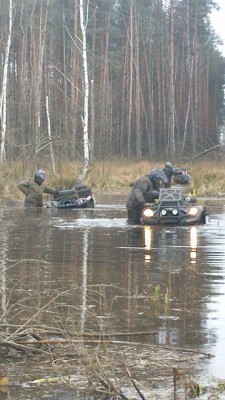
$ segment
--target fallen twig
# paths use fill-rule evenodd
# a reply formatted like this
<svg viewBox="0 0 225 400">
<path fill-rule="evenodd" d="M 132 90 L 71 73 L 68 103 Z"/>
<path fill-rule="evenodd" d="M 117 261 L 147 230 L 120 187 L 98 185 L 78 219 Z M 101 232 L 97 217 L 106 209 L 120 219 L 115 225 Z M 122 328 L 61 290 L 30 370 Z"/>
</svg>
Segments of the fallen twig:
<svg viewBox="0 0 225 400">
<path fill-rule="evenodd" d="M 126 368 L 129 378 L 130 378 L 133 385 L 135 389 L 138 393 L 142 400 L 146 400 L 144 396 L 141 392 L 139 388 L 137 387 L 136 383 L 132 377 L 129 370 L 127 369 L 129 368 Z"/>
<path fill-rule="evenodd" d="M 154 345 L 144 343 L 136 342 L 119 341 L 109 340 L 101 340 L 103 339 L 95 340 L 86 340 L 82 339 L 54 339 L 32 340 L 17 340 L 11 341 L 5 340 L 0 344 L 7 346 L 27 345 L 48 344 L 64 344 L 71 343 L 94 344 L 102 344 L 125 345 L 144 346 L 150 348 L 154 348 L 172 351 L 178 352 L 178 351 L 182 352 L 186 352 L 194 354 L 198 354 L 210 358 L 215 356 L 210 353 L 206 353 L 192 349 L 182 348 L 178 347 L 174 347 Z"/>
</svg>

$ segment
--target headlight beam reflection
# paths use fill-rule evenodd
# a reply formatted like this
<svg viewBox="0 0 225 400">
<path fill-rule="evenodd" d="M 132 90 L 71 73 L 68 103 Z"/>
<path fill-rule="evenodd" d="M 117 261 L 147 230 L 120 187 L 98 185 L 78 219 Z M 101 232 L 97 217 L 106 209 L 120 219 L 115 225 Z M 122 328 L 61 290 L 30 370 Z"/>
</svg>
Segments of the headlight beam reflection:
<svg viewBox="0 0 225 400">
<path fill-rule="evenodd" d="M 151 259 L 151 255 L 150 252 L 152 244 L 152 228 L 148 226 L 144 226 L 145 242 L 145 250 L 149 251 L 147 252 L 149 253 L 145 254 L 145 261 L 146 263 L 150 263 Z"/>
<path fill-rule="evenodd" d="M 197 231 L 196 227 L 191 227 L 190 232 L 190 255 L 191 263 L 194 264 L 196 263 L 197 255 Z"/>
</svg>

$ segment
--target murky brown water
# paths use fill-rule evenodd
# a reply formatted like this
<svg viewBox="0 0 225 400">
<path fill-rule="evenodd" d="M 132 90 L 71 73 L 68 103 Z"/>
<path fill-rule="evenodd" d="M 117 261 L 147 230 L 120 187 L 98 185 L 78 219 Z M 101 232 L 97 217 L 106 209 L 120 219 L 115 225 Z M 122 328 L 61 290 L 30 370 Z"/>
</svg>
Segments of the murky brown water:
<svg viewBox="0 0 225 400">
<path fill-rule="evenodd" d="M 113 340 L 118 339 L 116 332 L 130 332 L 132 336 L 120 336 L 118 340 L 130 342 L 128 359 L 130 366 L 132 353 L 140 351 L 137 347 L 139 342 L 160 346 L 165 349 L 169 346 L 209 353 L 215 356 L 191 365 L 191 371 L 179 364 L 181 370 L 190 374 L 194 380 L 204 383 L 213 378 L 225 379 L 224 359 L 225 355 L 225 320 L 224 316 L 225 296 L 225 201 L 216 201 L 209 204 L 210 216 L 207 224 L 194 227 L 155 227 L 129 226 L 126 221 L 126 210 L 120 197 L 111 198 L 106 196 L 98 201 L 95 210 L 58 210 L 44 209 L 33 212 L 19 208 L 3 208 L 0 212 L 1 319 L 0 330 L 1 338 L 11 334 L 22 326 L 25 333 L 27 328 L 38 331 L 42 338 L 61 338 L 63 332 L 80 334 L 97 332 L 114 333 Z M 31 381 L 49 375 L 50 364 L 43 361 L 42 375 L 39 367 L 35 363 L 35 356 L 10 350 L 10 354 L 1 360 L 8 370 L 10 386 L 0 397 L 7 400 L 42 399 L 82 399 L 76 391 L 61 385 L 53 395 L 51 387 L 30 385 Z M 145 386 L 151 390 L 151 372 L 144 367 L 145 357 L 142 353 L 138 362 L 135 355 L 135 379 L 139 380 L 138 363 L 142 363 L 145 371 Z M 172 399 L 170 379 L 162 387 L 170 394 L 162 394 L 161 384 L 153 383 L 157 398 Z M 139 398 L 137 393 L 129 395 L 129 389 L 125 389 L 128 398 Z M 169 369 L 176 365 L 174 360 Z M 146 335 L 137 334 L 146 331 Z"/>
</svg>

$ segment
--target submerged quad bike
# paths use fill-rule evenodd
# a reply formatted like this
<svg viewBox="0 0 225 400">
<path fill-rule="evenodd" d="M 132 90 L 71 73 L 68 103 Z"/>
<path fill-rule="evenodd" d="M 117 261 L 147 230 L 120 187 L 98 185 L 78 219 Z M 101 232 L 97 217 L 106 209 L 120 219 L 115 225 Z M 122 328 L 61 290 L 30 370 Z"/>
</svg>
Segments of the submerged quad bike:
<svg viewBox="0 0 225 400">
<path fill-rule="evenodd" d="M 142 225 L 167 225 L 171 224 L 180 225 L 185 225 L 204 224 L 206 221 L 206 210 L 204 206 L 200 205 L 196 205 L 196 198 L 189 198 L 184 196 L 180 188 L 172 188 L 168 189 L 160 189 L 158 204 L 152 203 L 149 207 L 145 207 L 142 211 L 141 220 Z"/>
<path fill-rule="evenodd" d="M 54 195 L 54 199 L 48 202 L 47 203 L 47 208 L 57 208 L 61 209 L 78 208 L 93 208 L 95 204 L 95 201 L 92 193 L 89 187 L 85 185 L 77 185 L 72 189 L 64 190 L 60 190 Z"/>
<path fill-rule="evenodd" d="M 174 183 L 180 185 L 188 185 L 190 182 L 190 176 L 187 172 L 187 168 L 182 168 L 181 171 L 183 173 L 176 175 L 174 175 L 173 178 Z"/>
</svg>

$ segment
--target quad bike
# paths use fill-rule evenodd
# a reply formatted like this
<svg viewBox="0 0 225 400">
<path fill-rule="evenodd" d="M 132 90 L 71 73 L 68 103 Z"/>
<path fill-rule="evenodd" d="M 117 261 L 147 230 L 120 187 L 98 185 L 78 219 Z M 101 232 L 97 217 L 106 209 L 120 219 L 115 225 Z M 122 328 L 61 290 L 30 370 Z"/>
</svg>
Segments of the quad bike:
<svg viewBox="0 0 225 400">
<path fill-rule="evenodd" d="M 206 221 L 206 210 L 204 206 L 196 204 L 197 200 L 194 198 L 189 198 L 185 196 L 180 188 L 172 188 L 166 189 L 162 188 L 164 189 L 160 189 L 159 198 L 157 203 L 150 204 L 150 205 L 142 210 L 141 221 L 142 225 L 169 225 L 173 224 L 178 225 L 185 225 L 204 224 Z"/>
<path fill-rule="evenodd" d="M 58 192 L 54 195 L 54 199 L 50 201 L 47 202 L 47 208 L 57 208 L 61 209 L 80 208 L 94 208 L 95 204 L 95 201 L 92 193 L 90 188 L 86 185 L 80 185 L 82 184 L 78 185 L 75 185 L 73 189 L 62 190 L 58 190 Z"/>
<path fill-rule="evenodd" d="M 176 175 L 173 176 L 173 180 L 175 184 L 184 185 L 188 185 L 190 182 L 190 176 L 187 172 L 187 168 L 182 168 L 181 170 L 182 174 Z"/>
</svg>

